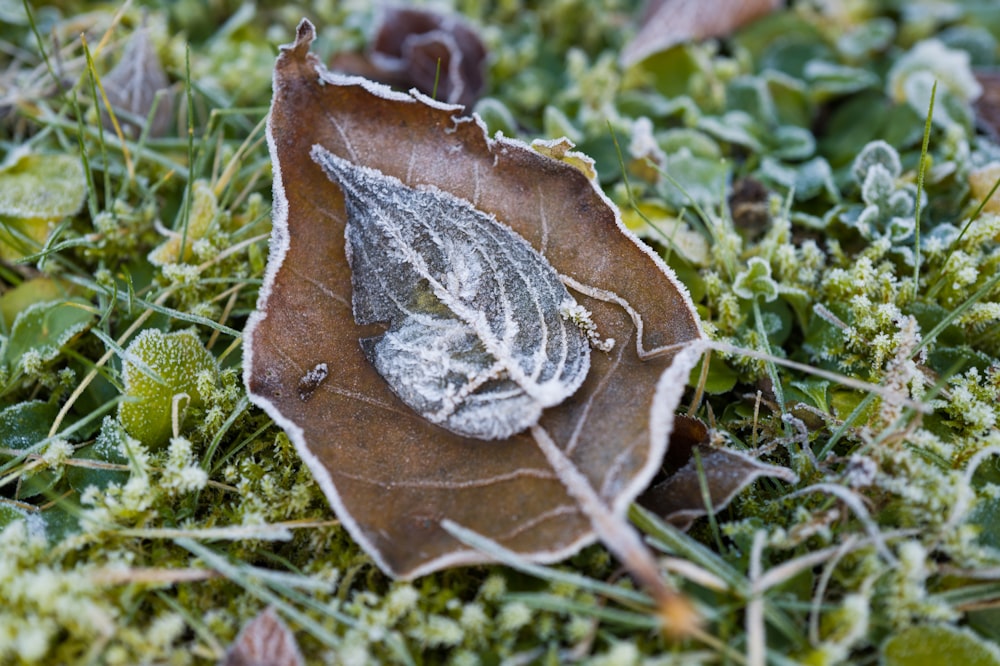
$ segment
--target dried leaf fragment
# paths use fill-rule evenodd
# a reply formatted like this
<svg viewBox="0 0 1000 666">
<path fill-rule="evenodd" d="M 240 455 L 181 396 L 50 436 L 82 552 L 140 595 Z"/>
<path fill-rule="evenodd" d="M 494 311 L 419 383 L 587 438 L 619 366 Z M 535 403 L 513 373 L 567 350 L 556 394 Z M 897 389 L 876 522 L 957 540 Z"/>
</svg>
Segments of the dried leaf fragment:
<svg viewBox="0 0 1000 666">
<path fill-rule="evenodd" d="M 752 238 L 758 236 L 764 232 L 770 223 L 771 218 L 770 193 L 761 181 L 749 177 L 742 177 L 733 182 L 731 191 L 727 198 L 731 216 L 735 225 L 742 235 Z"/>
<path fill-rule="evenodd" d="M 333 68 L 363 75 L 391 84 L 407 88 L 414 87 L 424 93 L 446 102 L 472 107 L 485 85 L 484 69 L 486 50 L 476 32 L 457 16 L 441 14 L 430 10 L 397 7 L 384 9 L 380 27 L 372 43 L 366 61 L 347 55 L 333 62 Z"/>
<path fill-rule="evenodd" d="M 268 132 L 275 177 L 272 247 L 258 308 L 246 330 L 245 380 L 252 399 L 284 427 L 351 535 L 389 574 L 406 579 L 449 566 L 485 561 L 488 557 L 457 540 L 441 526 L 446 518 L 534 561 L 556 561 L 595 539 L 594 525 L 538 446 L 540 441 L 575 472 L 591 501 L 618 521 L 660 464 L 691 359 L 674 368 L 675 351 L 703 336 L 688 295 L 656 254 L 625 230 L 617 213 L 592 180 L 571 165 L 539 154 L 523 142 L 488 137 L 479 119 L 418 94 L 404 95 L 368 81 L 329 73 L 308 50 L 316 31 L 304 20 L 293 45 L 283 48 L 276 64 Z M 490 443 L 439 426 L 404 402 L 370 360 L 361 341 L 386 333 L 386 325 L 356 321 L 352 264 L 352 201 L 314 158 L 328 155 L 380 174 L 379 186 L 445 194 L 510 229 L 551 266 L 582 309 L 599 337 L 617 341 L 609 351 L 590 352 L 590 367 L 575 393 L 543 411 L 530 429 Z M 568 311 L 551 325 L 561 327 L 576 316 Z M 526 325 L 525 335 L 540 336 L 538 325 Z M 514 251 L 503 240 L 500 255 Z M 548 347 L 534 342 L 533 355 Z M 460 234 L 462 226 L 439 236 Z"/>
<path fill-rule="evenodd" d="M 301 666 L 305 663 L 294 635 L 277 613 L 273 607 L 269 606 L 243 628 L 220 662 L 220 666 Z"/>
<path fill-rule="evenodd" d="M 736 495 L 760 477 L 769 476 L 794 484 L 798 478 L 790 469 L 764 463 L 743 452 L 709 445 L 710 433 L 701 421 L 688 417 L 677 417 L 679 421 L 671 437 L 670 451 L 665 464 L 667 477 L 654 484 L 640 496 L 638 502 L 680 529 L 687 529 L 695 519 L 707 515 L 709 511 L 702 490 L 707 490 L 712 511 L 717 512 L 726 507 Z"/>
<path fill-rule="evenodd" d="M 647 6 L 642 17 L 640 30 L 622 52 L 620 57 L 622 64 L 627 66 L 636 63 L 657 52 L 664 51 L 677 44 L 687 41 L 728 35 L 744 25 L 776 9 L 782 4 L 782 0 L 652 0 Z"/>
<path fill-rule="evenodd" d="M 140 28 L 132 34 L 117 65 L 100 80 L 109 101 L 116 112 L 126 112 L 132 119 L 118 117 L 123 130 L 134 138 L 139 136 L 148 115 L 155 108 L 148 134 L 155 137 L 164 135 L 171 128 L 173 96 L 166 73 L 151 42 L 148 28 Z M 110 117 L 104 113 L 104 123 L 109 129 L 113 128 Z"/>
<path fill-rule="evenodd" d="M 979 70 L 974 73 L 977 81 L 982 88 L 982 93 L 975 101 L 973 106 L 976 114 L 977 125 L 982 129 L 995 141 L 1000 140 L 1000 71 L 990 70 Z"/>
</svg>

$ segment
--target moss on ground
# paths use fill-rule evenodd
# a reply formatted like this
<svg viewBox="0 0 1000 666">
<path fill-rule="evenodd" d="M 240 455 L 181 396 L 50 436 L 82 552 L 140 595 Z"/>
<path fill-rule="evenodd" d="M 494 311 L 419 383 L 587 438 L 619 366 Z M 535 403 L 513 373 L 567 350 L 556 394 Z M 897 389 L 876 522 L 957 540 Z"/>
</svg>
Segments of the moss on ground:
<svg viewBox="0 0 1000 666">
<path fill-rule="evenodd" d="M 285 435 L 248 401 L 241 379 L 240 332 L 256 302 L 267 254 L 271 173 L 264 132 L 274 56 L 304 15 L 318 25 L 321 55 L 362 48 L 378 17 L 368 2 L 135 2 L 121 9 L 104 3 L 0 1 L 0 337 L 0 663 L 211 663 L 219 660 L 242 626 L 271 603 L 289 623 L 310 663 L 701 663 L 920 664 L 960 654 L 971 664 L 1000 664 L 1000 471 L 1000 196 L 993 194 L 1000 172 L 995 81 L 974 75 L 1000 65 L 1000 9 L 987 0 L 798 2 L 724 39 L 679 45 L 625 68 L 618 62 L 639 10 L 631 0 L 445 2 L 477 28 L 488 48 L 489 84 L 476 108 L 490 128 L 527 140 L 567 136 L 595 160 L 600 181 L 630 227 L 666 259 L 688 287 L 712 338 L 837 374 L 820 376 L 736 352 L 710 362 L 698 415 L 713 423 L 724 445 L 796 471 L 798 485 L 760 479 L 723 511 L 682 533 L 637 510 L 633 516 L 660 554 L 691 563 L 667 569 L 706 616 L 705 635 L 677 643 L 663 635 L 599 545 L 531 574 L 501 566 L 448 570 L 405 583 L 389 581 L 348 537 Z M 109 118 L 100 99 L 162 79 L 169 84 L 142 118 Z M 140 66 L 136 79 L 114 71 L 125 49 Z M 858 388 L 858 380 L 893 389 L 881 397 Z"/>
</svg>

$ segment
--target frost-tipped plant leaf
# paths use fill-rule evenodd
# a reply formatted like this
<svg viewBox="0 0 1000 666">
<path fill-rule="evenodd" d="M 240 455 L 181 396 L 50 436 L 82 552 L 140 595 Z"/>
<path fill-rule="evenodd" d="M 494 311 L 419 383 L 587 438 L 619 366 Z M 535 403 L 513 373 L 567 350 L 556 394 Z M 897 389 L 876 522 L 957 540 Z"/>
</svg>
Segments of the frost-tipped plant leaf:
<svg viewBox="0 0 1000 666">
<path fill-rule="evenodd" d="M 73 489 L 81 493 L 91 486 L 102 490 L 112 483 L 124 484 L 129 479 L 129 471 L 121 468 L 127 463 L 127 459 L 116 451 L 110 451 L 102 448 L 96 443 L 83 447 L 75 452 L 73 459 L 76 463 L 67 465 L 66 470 L 66 477 L 68 482 Z"/>
<path fill-rule="evenodd" d="M 21 451 L 29 449 L 46 438 L 51 425 L 58 412 L 58 405 L 41 401 L 27 401 L 12 405 L 0 411 L 0 448 L 16 451 Z M 40 469 L 22 476 L 18 481 L 15 491 L 15 499 L 28 499 L 47 491 L 59 481 L 62 475 L 62 469 Z M 7 461 L 8 457 L 0 454 L 0 461 Z"/>
<path fill-rule="evenodd" d="M 125 47 L 118 64 L 101 79 L 104 90 L 112 106 L 118 114 L 125 112 L 128 116 L 117 118 L 124 130 L 134 137 L 139 136 L 149 114 L 153 112 L 148 132 L 150 136 L 163 136 L 170 128 L 173 111 L 173 97 L 166 74 L 158 56 L 150 41 L 149 29 L 141 28 L 133 33 Z M 104 125 L 112 129 L 110 116 L 104 114 Z"/>
<path fill-rule="evenodd" d="M 19 520 L 26 520 L 29 515 L 27 510 L 16 505 L 8 503 L 0 500 L 0 532 L 2 532 L 9 524 Z"/>
<path fill-rule="evenodd" d="M 639 503 L 680 529 L 687 529 L 695 519 L 709 514 L 702 490 L 707 489 L 713 511 L 717 512 L 727 506 L 737 494 L 759 477 L 771 476 L 794 484 L 797 476 L 789 469 L 763 463 L 742 452 L 709 446 L 709 429 L 699 420 L 687 417 L 678 417 L 671 435 L 669 453 L 664 463 L 665 479 L 655 483 L 640 496 Z"/>
<path fill-rule="evenodd" d="M 66 478 L 71 487 L 82 494 L 90 485 L 102 490 L 112 483 L 124 483 L 128 480 L 130 473 L 128 469 L 123 469 L 128 462 L 125 452 L 124 446 L 127 435 L 120 421 L 110 416 L 106 416 L 96 440 L 92 443 L 77 449 L 74 453 L 73 462 L 66 466 Z"/>
<path fill-rule="evenodd" d="M 0 316 L 5 330 L 10 330 L 18 314 L 34 304 L 45 302 L 68 299 L 76 290 L 71 283 L 45 276 L 26 280 L 18 285 L 4 292 L 0 299 Z"/>
<path fill-rule="evenodd" d="M 60 504 L 56 504 L 39 512 L 44 530 L 45 537 L 50 546 L 61 543 L 69 536 L 80 533 L 80 521 L 77 514 L 64 508 Z"/>
<path fill-rule="evenodd" d="M 0 533 L 12 523 L 24 520 L 25 531 L 33 538 L 44 537 L 50 545 L 57 544 L 68 536 L 79 532 L 79 522 L 75 515 L 65 510 L 57 504 L 41 511 L 31 511 L 21 508 L 15 504 L 9 504 L 0 499 Z"/>
<path fill-rule="evenodd" d="M 59 411 L 58 406 L 47 402 L 34 400 L 14 404 L 0 411 L 0 447 L 17 450 L 27 449 L 46 438 L 51 425 Z"/>
<path fill-rule="evenodd" d="M 218 200 L 210 184 L 204 180 L 196 180 L 192 187 L 192 199 L 185 233 L 164 229 L 160 231 L 168 237 L 165 241 L 152 250 L 148 255 L 149 262 L 156 266 L 163 266 L 174 263 L 182 263 L 190 261 L 195 256 L 194 248 L 195 242 L 206 236 L 217 223 L 219 212 Z M 184 248 L 183 256 L 181 256 L 182 241 Z"/>
<path fill-rule="evenodd" d="M 61 348 L 90 325 L 96 317 L 92 304 L 82 299 L 72 298 L 68 300 L 37 303 L 25 308 L 15 319 L 5 353 L 5 359 L 9 366 L 16 366 L 29 351 L 37 356 L 39 361 L 48 361 L 54 359 L 59 353 Z"/>
<path fill-rule="evenodd" d="M 273 607 L 268 607 L 243 628 L 221 662 L 219 666 L 302 666 L 305 662 L 292 632 L 279 616 Z"/>
<path fill-rule="evenodd" d="M 652 0 L 647 6 L 642 17 L 640 30 L 622 52 L 621 60 L 624 65 L 634 64 L 653 54 L 667 49 L 674 45 L 687 41 L 728 35 L 744 25 L 776 9 L 782 4 L 781 0 Z"/>
<path fill-rule="evenodd" d="M 972 171 L 969 175 L 970 194 L 975 201 L 982 202 L 984 212 L 1000 213 L 1000 193 L 992 190 L 1000 176 L 1000 164 L 993 162 Z M 997 117 L 998 131 L 998 137 L 1000 137 L 1000 109 L 998 109 Z M 1000 89 L 996 93 L 1000 98 Z"/>
<path fill-rule="evenodd" d="M 18 481 L 15 492 L 15 499 L 22 500 L 32 499 L 44 494 L 53 494 L 56 485 L 63 479 L 63 469 L 43 469 L 25 473 Z"/>
<path fill-rule="evenodd" d="M 407 578 L 446 566 L 484 560 L 440 527 L 446 518 L 531 559 L 553 561 L 594 540 L 593 526 L 553 471 L 529 430 L 494 442 L 466 437 L 436 425 L 405 404 L 367 358 L 363 340 L 385 334 L 385 324 L 357 324 L 345 232 L 353 206 L 314 157 L 328 154 L 378 175 L 379 186 L 433 194 L 494 219 L 533 248 L 570 287 L 569 293 L 591 316 L 568 312 L 586 330 L 593 323 L 599 340 L 615 339 L 611 352 L 593 350 L 583 384 L 565 400 L 544 410 L 533 432 L 554 442 L 607 505 L 620 517 L 659 465 L 691 359 L 680 374 L 668 374 L 674 353 L 638 353 L 701 339 L 701 332 L 688 296 L 659 258 L 624 230 L 615 211 L 589 178 L 572 166 L 541 155 L 518 141 L 488 138 L 478 120 L 461 116 L 458 108 L 399 93 L 361 79 L 328 73 L 309 52 L 315 29 L 304 20 L 294 45 L 284 48 L 276 66 L 269 132 L 275 176 L 275 211 L 271 255 L 258 311 L 251 317 L 246 334 L 245 378 L 253 400 L 286 429 L 349 531 L 387 573 Z M 421 312 L 440 312 L 427 287 L 410 285 L 410 298 L 423 289 Z M 496 260 L 518 252 L 513 241 L 496 241 Z M 483 262 L 490 254 L 485 238 L 472 243 Z M 382 256 L 401 250 L 391 244 L 380 249 Z M 378 302 L 374 291 L 361 302 Z M 532 354 L 546 348 L 535 341 Z M 524 335 L 542 336 L 537 327 Z"/>
</svg>

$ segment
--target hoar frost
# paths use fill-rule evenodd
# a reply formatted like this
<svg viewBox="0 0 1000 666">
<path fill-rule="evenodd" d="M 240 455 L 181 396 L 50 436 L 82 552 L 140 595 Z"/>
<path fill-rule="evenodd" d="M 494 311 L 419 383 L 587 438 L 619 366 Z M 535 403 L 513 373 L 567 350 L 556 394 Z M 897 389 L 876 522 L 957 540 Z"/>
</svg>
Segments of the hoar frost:
<svg viewBox="0 0 1000 666">
<path fill-rule="evenodd" d="M 563 318 L 577 326 L 587 338 L 593 348 L 609 353 L 614 347 L 616 342 L 614 338 L 601 339 L 596 326 L 591 317 L 591 312 L 571 299 L 560 304 L 559 313 Z"/>
<path fill-rule="evenodd" d="M 461 199 L 435 188 L 415 189 L 379 171 L 351 163 L 316 145 L 310 155 L 344 192 L 348 220 L 345 228 L 346 252 L 352 272 L 352 301 L 354 320 L 360 325 L 386 323 L 385 333 L 359 340 L 366 357 L 402 401 L 428 420 L 461 435 L 481 439 L 504 439 L 536 424 L 544 409 L 560 404 L 577 390 L 587 376 L 591 342 L 598 342 L 588 311 L 577 305 L 548 261 L 510 228 Z"/>
</svg>

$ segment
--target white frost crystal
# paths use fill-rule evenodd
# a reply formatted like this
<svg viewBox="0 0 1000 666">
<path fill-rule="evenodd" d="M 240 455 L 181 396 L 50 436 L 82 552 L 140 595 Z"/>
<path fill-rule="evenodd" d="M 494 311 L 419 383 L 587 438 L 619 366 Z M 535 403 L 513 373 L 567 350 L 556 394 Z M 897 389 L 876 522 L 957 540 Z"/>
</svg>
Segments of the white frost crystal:
<svg viewBox="0 0 1000 666">
<path fill-rule="evenodd" d="M 592 347 L 604 352 L 609 352 L 615 347 L 615 338 L 601 339 L 596 326 L 592 319 L 591 312 L 575 301 L 569 300 L 562 303 L 559 310 L 560 316 L 576 325 L 586 336 Z"/>
<path fill-rule="evenodd" d="M 386 332 L 359 341 L 368 359 L 400 399 L 426 419 L 461 435 L 481 439 L 504 439 L 536 424 L 544 409 L 557 405 L 579 389 L 589 370 L 590 343 L 596 336 L 565 316 L 566 304 L 576 305 L 554 268 L 516 232 L 466 201 L 435 188 L 415 189 L 377 170 L 355 165 L 316 145 L 311 156 L 344 192 L 347 212 L 346 249 L 352 272 L 354 320 L 360 325 L 387 323 Z"/>
<path fill-rule="evenodd" d="M 926 114 L 930 104 L 931 91 L 935 83 L 965 103 L 970 103 L 982 95 L 982 88 L 972 72 L 969 54 L 965 51 L 949 48 L 937 39 L 928 39 L 917 44 L 906 54 L 899 58 L 890 70 L 887 79 L 887 93 L 897 102 L 908 102 L 919 114 Z M 953 122 L 943 105 L 937 103 L 934 108 L 934 121 L 946 124 Z"/>
</svg>

